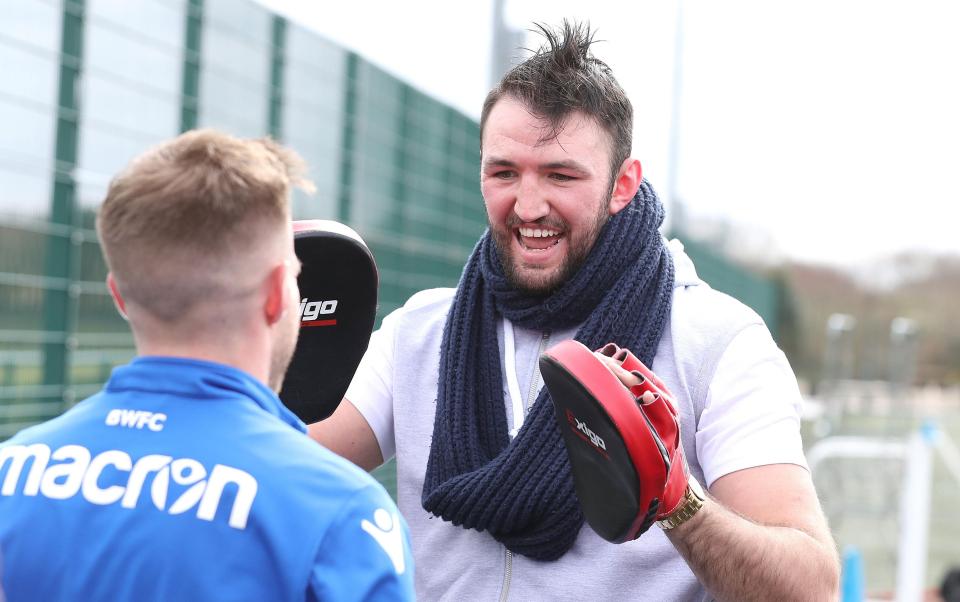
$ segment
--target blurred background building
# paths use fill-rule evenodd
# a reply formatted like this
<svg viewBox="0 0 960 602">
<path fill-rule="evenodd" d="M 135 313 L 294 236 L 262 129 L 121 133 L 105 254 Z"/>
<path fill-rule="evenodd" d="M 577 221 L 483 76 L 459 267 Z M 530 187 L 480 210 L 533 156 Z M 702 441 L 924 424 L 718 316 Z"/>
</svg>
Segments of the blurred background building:
<svg viewBox="0 0 960 602">
<path fill-rule="evenodd" d="M 317 194 L 294 193 L 294 218 L 336 219 L 356 228 L 373 250 L 380 272 L 379 318 L 400 305 L 414 292 L 428 287 L 455 286 L 464 262 L 486 224 L 479 188 L 479 131 L 476 119 L 409 84 L 350 49 L 249 0 L 8 0 L 0 5 L 0 440 L 58 414 L 99 389 L 113 368 L 133 357 L 133 338 L 113 307 L 104 283 L 106 273 L 94 230 L 94 217 L 112 176 L 147 147 L 193 127 L 215 127 L 240 136 L 269 135 L 295 148 L 307 161 Z M 944 432 L 960 433 L 956 406 L 945 412 L 942 391 L 929 393 L 927 411 L 912 403 L 918 384 L 955 385 L 960 373 L 960 330 L 944 327 L 954 337 L 932 350 L 922 339 L 958 299 L 947 296 L 931 307 L 926 300 L 948 272 L 953 293 L 960 291 L 960 262 L 895 273 L 882 286 L 820 266 L 772 264 L 755 243 L 747 255 L 735 243 L 750 238 L 742 229 L 677 218 L 668 234 L 681 238 L 704 280 L 757 309 L 787 353 L 811 396 L 811 414 L 803 429 L 807 446 L 836 433 L 905 437 L 927 413 L 943 415 Z M 829 464 L 815 476 L 840 544 L 855 543 L 865 550 L 869 587 L 892 592 L 897 555 L 898 504 L 903 469 L 889 466 L 878 473 L 845 460 Z M 938 463 L 926 582 L 932 585 L 951 563 L 960 563 L 960 525 L 951 517 L 960 495 Z M 493 81 L 519 56 L 524 34 L 504 24 L 504 1 L 492 0 L 492 72 L 476 76 Z M 669 182 L 670 212 L 684 215 Z M 376 474 L 392 490 L 391 464 Z M 880 534 L 865 543 L 859 538 L 870 529 Z M 831 316 L 847 311 L 850 321 Z M 899 290 L 907 282 L 912 296 Z"/>
</svg>

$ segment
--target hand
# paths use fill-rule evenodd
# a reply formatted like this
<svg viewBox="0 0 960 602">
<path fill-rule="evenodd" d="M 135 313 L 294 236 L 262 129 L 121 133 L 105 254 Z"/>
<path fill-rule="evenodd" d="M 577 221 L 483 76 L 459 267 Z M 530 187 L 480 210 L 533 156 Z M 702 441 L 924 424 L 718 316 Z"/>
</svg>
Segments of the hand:
<svg viewBox="0 0 960 602">
<path fill-rule="evenodd" d="M 638 407 L 646 416 L 661 442 L 665 446 L 670 461 L 656 520 L 661 520 L 673 512 L 681 502 L 685 493 L 689 477 L 689 471 L 683 451 L 676 401 L 663 382 L 627 349 L 621 349 L 611 343 L 594 353 L 631 393 L 639 403 Z"/>
</svg>

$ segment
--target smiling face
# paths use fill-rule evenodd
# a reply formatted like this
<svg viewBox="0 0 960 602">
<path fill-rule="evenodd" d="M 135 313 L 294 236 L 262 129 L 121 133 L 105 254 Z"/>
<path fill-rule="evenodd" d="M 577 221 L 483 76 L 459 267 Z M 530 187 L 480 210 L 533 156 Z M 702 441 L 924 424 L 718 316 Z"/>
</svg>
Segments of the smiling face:
<svg viewBox="0 0 960 602">
<path fill-rule="evenodd" d="M 516 288 L 533 294 L 547 294 L 556 289 L 577 271 L 591 250 L 600 230 L 610 216 L 625 206 L 636 191 L 636 184 L 630 192 L 630 181 L 623 187 L 624 170 L 631 167 L 633 160 L 625 161 L 612 187 L 610 137 L 594 119 L 577 112 L 571 114 L 556 137 L 544 140 L 544 134 L 551 131 L 550 124 L 530 113 L 526 106 L 507 95 L 498 101 L 489 114 L 482 135 L 481 189 L 485 201 L 489 226 L 507 277 Z"/>
</svg>

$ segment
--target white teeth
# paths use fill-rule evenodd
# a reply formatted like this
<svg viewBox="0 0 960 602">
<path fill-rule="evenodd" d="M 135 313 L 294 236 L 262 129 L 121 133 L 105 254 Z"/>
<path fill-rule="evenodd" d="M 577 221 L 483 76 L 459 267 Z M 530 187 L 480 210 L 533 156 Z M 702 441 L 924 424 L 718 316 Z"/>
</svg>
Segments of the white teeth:
<svg viewBox="0 0 960 602">
<path fill-rule="evenodd" d="M 520 228 L 519 231 L 522 236 L 532 238 L 540 238 L 556 236 L 560 234 L 560 231 L 528 228 Z"/>
</svg>

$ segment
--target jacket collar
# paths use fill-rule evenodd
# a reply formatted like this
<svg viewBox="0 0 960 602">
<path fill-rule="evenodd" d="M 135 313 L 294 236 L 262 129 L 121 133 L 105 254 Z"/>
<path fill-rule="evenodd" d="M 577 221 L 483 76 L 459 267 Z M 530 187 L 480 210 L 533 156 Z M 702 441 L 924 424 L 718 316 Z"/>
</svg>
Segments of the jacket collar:
<svg viewBox="0 0 960 602">
<path fill-rule="evenodd" d="M 115 368 L 105 387 L 106 391 L 113 393 L 127 391 L 145 391 L 153 393 L 162 393 L 191 398 L 197 402 L 239 396 L 247 397 L 263 410 L 302 432 L 306 432 L 306 425 L 283 405 L 278 396 L 263 383 L 246 372 L 230 366 L 210 361 L 186 358 L 161 356 L 139 356 L 129 364 Z"/>
</svg>

